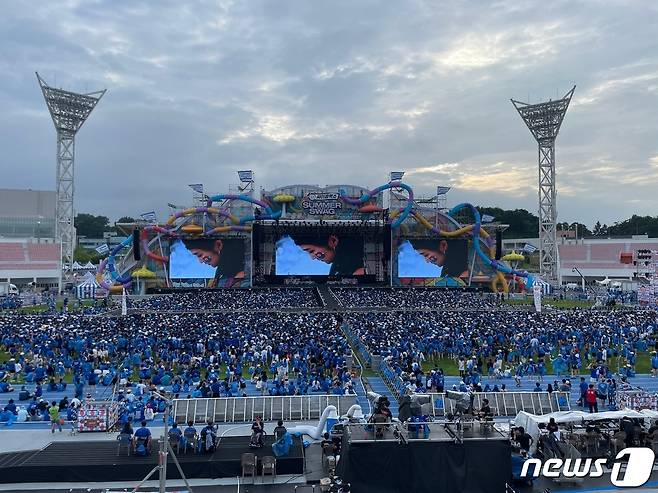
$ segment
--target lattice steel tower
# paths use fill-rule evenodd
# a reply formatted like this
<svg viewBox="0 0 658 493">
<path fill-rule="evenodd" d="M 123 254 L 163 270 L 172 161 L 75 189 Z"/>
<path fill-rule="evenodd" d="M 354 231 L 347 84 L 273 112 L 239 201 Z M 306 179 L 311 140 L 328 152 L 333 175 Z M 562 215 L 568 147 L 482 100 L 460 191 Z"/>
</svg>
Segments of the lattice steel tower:
<svg viewBox="0 0 658 493">
<path fill-rule="evenodd" d="M 548 282 L 554 284 L 558 281 L 558 257 L 556 231 L 557 212 L 556 207 L 555 156 L 555 141 L 574 92 L 576 85 L 564 97 L 558 100 L 535 104 L 525 103 L 511 99 L 513 104 L 538 143 L 539 169 L 539 230 L 540 252 L 540 275 Z"/>
<path fill-rule="evenodd" d="M 56 237 L 62 244 L 62 260 L 65 272 L 71 274 L 72 270 L 75 244 L 74 211 L 73 207 L 74 189 L 74 166 L 75 136 L 105 92 L 105 90 L 84 94 L 66 91 L 48 86 L 37 72 L 37 78 L 57 132 L 57 161 L 56 188 L 57 192 L 56 211 Z"/>
</svg>

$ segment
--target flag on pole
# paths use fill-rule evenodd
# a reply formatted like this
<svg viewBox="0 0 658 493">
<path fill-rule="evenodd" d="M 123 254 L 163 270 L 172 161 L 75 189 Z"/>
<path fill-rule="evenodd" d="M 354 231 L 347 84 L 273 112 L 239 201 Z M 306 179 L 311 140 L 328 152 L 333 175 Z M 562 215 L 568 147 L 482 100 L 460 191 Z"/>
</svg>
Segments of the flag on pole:
<svg viewBox="0 0 658 493">
<path fill-rule="evenodd" d="M 541 313 L 542 309 L 541 303 L 542 295 L 542 284 L 541 286 L 542 281 L 538 278 L 536 278 L 533 287 L 533 296 L 535 309 L 537 313 Z"/>
<path fill-rule="evenodd" d="M 447 186 L 437 186 L 437 195 L 443 195 L 447 194 L 451 187 Z"/>
<path fill-rule="evenodd" d="M 95 248 L 95 251 L 99 253 L 100 255 L 104 255 L 108 253 L 109 253 L 109 248 L 107 244 L 102 244 Z"/>
<path fill-rule="evenodd" d="M 139 215 L 145 221 L 151 223 L 155 223 L 157 219 L 155 211 L 151 211 Z"/>
<path fill-rule="evenodd" d="M 125 286 L 122 290 L 122 303 L 121 312 L 122 316 L 126 316 L 127 314 L 127 300 Z"/>
<path fill-rule="evenodd" d="M 203 194 L 204 191 L 203 184 L 189 184 L 188 186 L 194 191 L 200 194 Z"/>
<path fill-rule="evenodd" d="M 172 209 L 176 210 L 181 209 L 186 209 L 186 207 L 184 206 L 176 205 L 171 203 L 167 203 L 167 206 Z"/>
<path fill-rule="evenodd" d="M 403 178 L 404 174 L 404 172 L 402 171 L 394 171 L 390 172 L 390 181 L 399 181 Z"/>
<path fill-rule="evenodd" d="M 483 214 L 481 218 L 481 221 L 484 223 L 490 223 L 494 221 L 494 216 Z"/>
<path fill-rule="evenodd" d="M 253 171 L 251 170 L 241 170 L 243 171 L 238 171 L 238 175 L 241 182 L 249 182 L 253 181 Z"/>
<path fill-rule="evenodd" d="M 525 244 L 522 251 L 526 253 L 531 254 L 537 251 L 538 250 L 537 247 L 534 246 L 530 244 Z"/>
</svg>

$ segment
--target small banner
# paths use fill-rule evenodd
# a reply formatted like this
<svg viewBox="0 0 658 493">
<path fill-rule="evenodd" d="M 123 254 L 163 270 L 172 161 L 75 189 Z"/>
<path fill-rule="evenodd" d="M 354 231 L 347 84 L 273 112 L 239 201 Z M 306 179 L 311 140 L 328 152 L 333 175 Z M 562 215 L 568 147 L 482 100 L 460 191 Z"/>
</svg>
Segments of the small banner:
<svg viewBox="0 0 658 493">
<path fill-rule="evenodd" d="M 104 255 L 108 253 L 109 253 L 109 248 L 107 244 L 102 244 L 95 248 L 95 251 L 99 253 L 100 255 Z"/>
<path fill-rule="evenodd" d="M 538 279 L 536 279 L 534 284 L 533 285 L 533 291 L 534 303 L 535 309 L 537 313 L 541 313 L 542 286 L 541 285 Z"/>
</svg>

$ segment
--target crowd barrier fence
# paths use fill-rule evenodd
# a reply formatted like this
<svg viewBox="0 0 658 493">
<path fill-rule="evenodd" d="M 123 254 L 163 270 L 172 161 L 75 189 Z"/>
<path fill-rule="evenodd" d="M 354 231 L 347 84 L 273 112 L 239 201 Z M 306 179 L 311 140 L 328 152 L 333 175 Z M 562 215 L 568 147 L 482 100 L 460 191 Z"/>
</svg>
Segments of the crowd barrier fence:
<svg viewBox="0 0 658 493">
<path fill-rule="evenodd" d="M 216 423 L 251 422 L 259 415 L 265 421 L 275 421 L 280 419 L 290 421 L 294 420 L 301 421 L 319 419 L 327 406 L 332 405 L 336 407 L 339 415 L 346 413 L 350 407 L 356 403 L 357 395 L 302 395 L 300 396 L 271 396 L 179 399 L 173 400 L 173 418 L 179 423 L 186 423 L 191 420 L 196 423 L 204 423 L 210 418 Z"/>
<path fill-rule="evenodd" d="M 523 411 L 537 415 L 541 415 L 559 411 L 567 411 L 571 409 L 569 392 L 561 392 L 557 391 L 552 393 L 546 392 L 488 392 L 474 393 L 474 407 L 476 411 L 481 409 L 483 399 L 488 399 L 492 412 L 497 416 L 516 416 L 518 412 Z M 445 393 L 430 393 L 422 394 L 430 397 L 434 416 L 443 416 L 454 413 L 455 401 L 446 398 Z"/>
</svg>

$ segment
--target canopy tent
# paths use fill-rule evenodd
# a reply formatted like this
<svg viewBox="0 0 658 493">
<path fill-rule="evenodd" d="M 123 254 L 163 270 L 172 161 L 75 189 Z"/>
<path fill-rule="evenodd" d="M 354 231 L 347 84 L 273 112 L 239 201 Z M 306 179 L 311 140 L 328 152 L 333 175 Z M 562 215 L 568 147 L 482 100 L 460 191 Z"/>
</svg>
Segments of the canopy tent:
<svg viewBox="0 0 658 493">
<path fill-rule="evenodd" d="M 76 261 L 75 261 L 72 266 L 73 270 L 81 270 L 85 268 L 85 267 Z"/>
<path fill-rule="evenodd" d="M 620 420 L 625 418 L 653 419 L 658 417 L 658 412 L 647 410 L 640 412 L 628 409 L 626 410 L 601 412 L 597 413 L 591 413 L 580 411 L 562 411 L 541 415 L 535 415 L 522 411 L 518 413 L 514 420 L 515 427 L 523 426 L 525 430 L 533 439 L 532 452 L 536 451 L 536 447 L 539 437 L 539 425 L 548 423 L 552 417 L 559 424 L 572 423 L 585 423 L 609 420 Z"/>
<path fill-rule="evenodd" d="M 76 288 L 76 294 L 77 298 L 82 299 L 91 299 L 95 298 L 97 290 L 103 289 L 100 285 L 96 280 L 94 275 L 89 271 L 85 276 L 80 284 Z"/>
<path fill-rule="evenodd" d="M 90 262 L 92 261 L 89 261 L 82 267 L 86 270 L 90 270 L 94 269 L 94 270 L 98 267 L 92 263 Z"/>
</svg>

